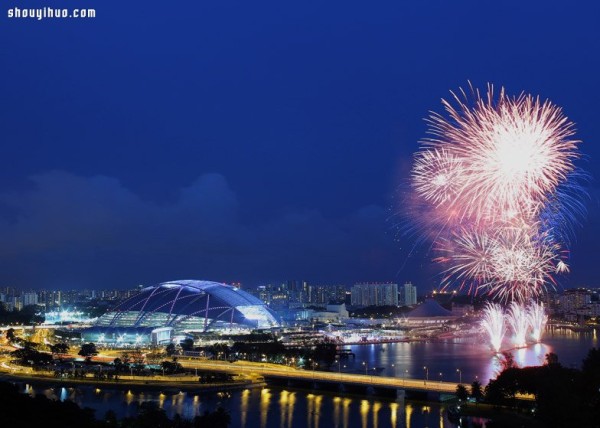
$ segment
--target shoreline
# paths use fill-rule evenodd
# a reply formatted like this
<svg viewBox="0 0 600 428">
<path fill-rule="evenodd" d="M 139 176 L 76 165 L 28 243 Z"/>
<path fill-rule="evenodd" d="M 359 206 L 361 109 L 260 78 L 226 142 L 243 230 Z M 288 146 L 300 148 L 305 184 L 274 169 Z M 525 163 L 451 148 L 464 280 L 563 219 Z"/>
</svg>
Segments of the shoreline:
<svg viewBox="0 0 600 428">
<path fill-rule="evenodd" d="M 35 384 L 40 385 L 46 385 L 50 387 L 62 387 L 66 386 L 70 387 L 83 386 L 121 390 L 137 390 L 141 388 L 159 392 L 164 391 L 207 392 L 217 392 L 258 388 L 262 388 L 268 385 L 264 382 L 238 381 L 218 383 L 202 384 L 197 381 L 145 379 L 135 380 L 126 379 L 112 380 L 86 379 L 58 378 L 47 376 L 42 376 L 15 374 L 0 372 L 0 381 L 14 383 L 18 382 Z"/>
</svg>

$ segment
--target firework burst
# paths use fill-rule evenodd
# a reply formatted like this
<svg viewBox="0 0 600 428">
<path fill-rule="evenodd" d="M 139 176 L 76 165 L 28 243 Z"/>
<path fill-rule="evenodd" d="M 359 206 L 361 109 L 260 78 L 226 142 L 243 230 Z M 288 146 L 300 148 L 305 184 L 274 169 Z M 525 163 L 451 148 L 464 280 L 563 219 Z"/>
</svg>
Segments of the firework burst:
<svg viewBox="0 0 600 428">
<path fill-rule="evenodd" d="M 509 218 L 534 216 L 558 186 L 574 168 L 573 161 L 577 156 L 576 148 L 578 141 L 571 139 L 574 134 L 573 125 L 562 114 L 561 109 L 546 101 L 542 103 L 538 98 L 523 94 L 515 98 L 508 97 L 502 88 L 498 97 L 494 96 L 492 87 L 488 88 L 487 98 L 482 98 L 478 91 L 474 91 L 474 101 L 471 106 L 454 94 L 457 108 L 447 101 L 442 101 L 451 120 L 437 114 L 432 114 L 429 119 L 431 137 L 422 142 L 426 151 L 444 155 L 441 159 L 450 160 L 440 171 L 449 171 L 448 178 L 459 175 L 453 182 L 455 194 L 460 196 L 447 201 L 465 217 L 476 221 L 496 220 L 499 214 Z M 413 169 L 416 184 L 423 176 L 435 178 L 438 174 L 422 167 Z M 437 200 L 435 187 L 420 189 L 426 198 Z"/>
<path fill-rule="evenodd" d="M 523 301 L 538 295 L 543 291 L 547 283 L 554 283 L 553 274 L 567 271 L 568 267 L 559 257 L 558 247 L 545 233 L 540 235 L 535 228 L 524 227 L 518 228 L 501 227 L 491 231 L 469 231 L 464 229 L 446 238 L 440 239 L 438 249 L 443 255 L 435 260 L 450 266 L 444 271 L 443 284 L 448 287 L 458 284 L 459 290 L 467 284 L 469 292 L 484 290 L 503 299 Z"/>
<path fill-rule="evenodd" d="M 438 149 L 426 150 L 417 155 L 413 169 L 414 177 L 413 184 L 418 193 L 422 194 L 424 199 L 436 205 L 449 204 L 455 198 L 460 187 L 460 181 L 463 176 L 461 162 L 457 157 L 453 155 L 443 148 Z"/>
<path fill-rule="evenodd" d="M 443 285 L 465 287 L 472 291 L 484 291 L 506 300 L 526 301 L 543 293 L 546 288 L 555 284 L 554 275 L 570 271 L 564 258 L 573 217 L 584 211 L 578 197 L 582 192 L 577 180 L 571 178 L 582 175 L 575 169 L 574 161 L 579 156 L 572 123 L 562 113 L 560 107 L 526 94 L 510 98 L 502 88 L 496 97 L 490 85 L 485 98 L 472 88 L 473 102 L 461 89 L 462 97 L 453 94 L 455 106 L 443 99 L 446 116 L 434 113 L 428 119 L 430 137 L 422 141 L 422 150 L 416 154 L 412 174 L 412 187 L 420 205 L 419 224 L 441 254 L 436 260 L 445 264 Z"/>
</svg>

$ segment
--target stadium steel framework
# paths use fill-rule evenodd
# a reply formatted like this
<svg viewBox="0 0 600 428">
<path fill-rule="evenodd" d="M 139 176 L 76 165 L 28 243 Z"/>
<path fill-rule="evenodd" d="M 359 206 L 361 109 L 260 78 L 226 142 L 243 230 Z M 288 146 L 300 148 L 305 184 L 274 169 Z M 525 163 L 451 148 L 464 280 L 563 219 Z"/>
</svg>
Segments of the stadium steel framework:
<svg viewBox="0 0 600 428">
<path fill-rule="evenodd" d="M 175 336 L 189 333 L 228 329 L 233 330 L 263 329 L 281 326 L 276 314 L 259 299 L 233 286 L 209 281 L 181 280 L 162 283 L 156 286 L 144 288 L 139 293 L 120 302 L 116 307 L 99 318 L 94 326 L 82 331 L 82 340 L 111 344 L 161 344 L 169 341 Z"/>
</svg>

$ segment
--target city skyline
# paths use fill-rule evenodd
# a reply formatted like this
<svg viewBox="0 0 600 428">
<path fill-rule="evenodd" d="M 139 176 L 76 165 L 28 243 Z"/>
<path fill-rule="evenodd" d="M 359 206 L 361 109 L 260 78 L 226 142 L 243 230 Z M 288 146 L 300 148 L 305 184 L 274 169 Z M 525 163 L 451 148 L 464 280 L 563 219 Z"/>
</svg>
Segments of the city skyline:
<svg viewBox="0 0 600 428">
<path fill-rule="evenodd" d="M 417 246 L 414 237 L 403 235 L 401 211 L 413 154 L 426 134 L 424 119 L 431 111 L 442 112 L 440 100 L 469 81 L 481 89 L 489 82 L 514 94 L 525 91 L 558 104 L 576 127 L 584 158 L 578 163 L 597 178 L 598 109 L 600 60 L 590 53 L 600 50 L 600 30 L 594 23 L 600 7 L 590 2 L 563 7 L 562 3 L 482 5 L 478 3 L 382 4 L 367 9 L 360 2 L 338 5 L 189 5 L 185 14 L 150 0 L 144 12 L 132 5 L 97 4 L 98 19 L 82 22 L 3 20 L 0 31 L 6 40 L 4 77 L 1 81 L 4 153 L 0 176 L 0 284 L 23 288 L 122 288 L 190 278 L 257 285 L 295 278 L 317 283 L 353 283 L 371 280 L 402 283 L 411 280 L 422 293 L 439 285 L 441 268 L 433 263 L 429 246 Z M 588 184 L 587 218 L 578 226 L 571 247 L 570 274 L 561 279 L 561 287 L 599 286 L 594 276 L 600 230 L 597 183 Z"/>
</svg>

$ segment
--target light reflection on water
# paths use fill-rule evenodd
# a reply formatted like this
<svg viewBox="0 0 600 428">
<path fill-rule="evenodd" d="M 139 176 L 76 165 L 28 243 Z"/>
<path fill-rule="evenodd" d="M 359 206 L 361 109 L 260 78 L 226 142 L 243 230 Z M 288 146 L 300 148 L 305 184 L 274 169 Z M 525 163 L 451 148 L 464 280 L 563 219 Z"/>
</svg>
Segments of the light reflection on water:
<svg viewBox="0 0 600 428">
<path fill-rule="evenodd" d="M 270 390 L 265 388 L 261 390 L 260 396 L 261 394 L 260 403 L 260 427 L 265 428 L 267 423 L 267 419 L 269 408 L 271 396 Z"/>
<path fill-rule="evenodd" d="M 348 428 L 349 424 L 349 419 L 350 405 L 352 400 L 348 398 L 344 398 L 343 401 L 343 426 L 344 428 Z"/>
<path fill-rule="evenodd" d="M 373 405 L 373 428 L 378 428 L 378 415 L 380 408 L 381 410 L 382 405 L 380 402 L 374 402 Z"/>
<path fill-rule="evenodd" d="M 396 427 L 398 418 L 397 417 L 398 411 L 398 407 L 399 407 L 398 403 L 390 403 L 390 421 L 391 427 Z"/>
<path fill-rule="evenodd" d="M 330 393 L 311 393 L 273 388 L 257 389 L 232 392 L 228 398 L 220 398 L 213 394 L 200 395 L 182 392 L 174 394 L 97 389 L 93 387 L 59 387 L 51 388 L 28 385 L 22 385 L 22 391 L 32 395 L 42 394 L 51 399 L 73 400 L 81 406 L 95 409 L 97 418 L 102 418 L 108 410 L 113 410 L 119 418 L 136 416 L 140 403 L 146 401 L 155 402 L 171 418 L 178 414 L 185 418 L 190 419 L 207 411 L 212 411 L 221 406 L 228 410 L 232 417 L 231 428 L 253 428 L 259 426 L 265 428 L 291 428 L 299 426 L 310 428 L 417 428 L 426 426 L 432 428 L 452 428 L 456 426 L 447 420 L 443 406 L 432 404 L 427 405 L 381 400 L 375 397 L 363 398 L 357 396 L 345 397 Z M 439 420 L 431 417 L 436 413 L 440 415 Z"/>
<path fill-rule="evenodd" d="M 229 411 L 232 417 L 231 428 L 290 428 L 298 426 L 312 428 L 422 428 L 452 428 L 456 426 L 448 421 L 443 406 L 435 404 L 422 405 L 411 402 L 397 402 L 370 397 L 342 396 L 331 393 L 280 390 L 276 388 L 247 390 L 234 392 L 228 397 L 209 394 L 155 392 L 135 390 L 125 391 L 91 387 L 71 388 L 67 387 L 45 388 L 23 384 L 22 391 L 32 395 L 42 394 L 52 399 L 70 400 L 81 406 L 95 409 L 97 417 L 102 418 L 109 409 L 113 410 L 119 418 L 135 416 L 141 403 L 148 401 L 154 402 L 172 418 L 177 414 L 187 419 L 214 410 L 220 405 Z M 402 343 L 350 347 L 357 357 L 346 361 L 347 371 L 356 370 L 365 371 L 361 363 L 366 362 L 371 367 L 382 367 L 382 375 L 401 377 L 407 371 L 409 377 L 423 379 L 423 366 L 429 367 L 430 373 L 443 373 L 443 380 L 458 382 L 461 375 L 463 383 L 471 383 L 475 378 L 486 384 L 488 379 L 495 377 L 501 366 L 499 357 L 490 352 L 486 344 L 477 338 L 440 342 Z M 511 351 L 519 366 L 543 364 L 547 353 L 552 352 L 558 354 L 560 363 L 568 367 L 578 367 L 590 348 L 599 344 L 596 331 L 584 333 L 549 329 L 541 343 Z"/>
<path fill-rule="evenodd" d="M 413 406 L 409 403 L 407 403 L 405 407 L 405 422 L 406 428 L 411 428 L 411 423 L 413 411 Z"/>
<path fill-rule="evenodd" d="M 367 428 L 369 409 L 369 401 L 365 400 L 361 400 L 360 412 L 361 416 L 362 428 Z"/>
<path fill-rule="evenodd" d="M 476 379 L 485 384 L 491 379 L 496 377 L 501 369 L 500 356 L 492 352 L 483 335 L 432 342 L 394 343 L 387 344 L 353 345 L 348 347 L 355 354 L 355 358 L 344 360 L 345 372 L 364 373 L 363 361 L 370 367 L 378 367 L 381 375 L 421 379 L 425 376 L 423 366 L 428 367 L 430 373 L 443 373 L 443 381 L 470 383 Z M 547 328 L 542 338 L 542 342 L 519 349 L 504 349 L 513 354 L 515 362 L 520 366 L 539 365 L 544 363 L 546 354 L 552 352 L 557 354 L 561 363 L 567 367 L 579 368 L 582 360 L 591 347 L 598 347 L 598 334 L 596 330 L 585 332 L 574 332 L 570 330 Z M 506 346 L 510 346 L 509 340 Z"/>
<path fill-rule="evenodd" d="M 248 409 L 250 393 L 250 390 L 247 389 L 242 392 L 241 397 L 241 404 L 240 408 L 241 418 L 241 426 L 246 426 L 247 417 L 249 409 Z M 195 399 L 199 398 L 195 395 Z"/>
</svg>

